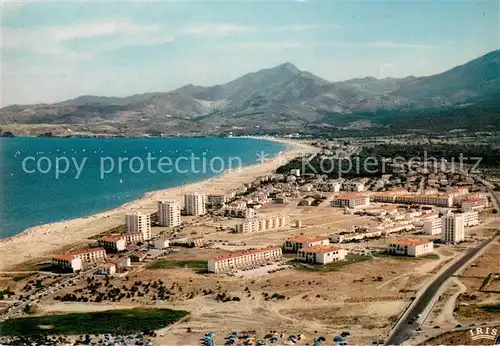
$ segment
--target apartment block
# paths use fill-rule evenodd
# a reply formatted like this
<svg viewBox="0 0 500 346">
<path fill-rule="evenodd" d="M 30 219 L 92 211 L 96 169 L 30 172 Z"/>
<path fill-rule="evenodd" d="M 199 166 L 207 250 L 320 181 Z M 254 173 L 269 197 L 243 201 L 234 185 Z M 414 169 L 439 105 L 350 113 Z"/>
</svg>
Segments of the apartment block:
<svg viewBox="0 0 500 346">
<path fill-rule="evenodd" d="M 57 266 L 64 268 L 70 269 L 73 271 L 77 271 L 83 269 L 84 266 L 98 263 L 106 261 L 106 252 L 104 248 L 91 248 L 85 250 L 70 252 L 62 254 L 57 254 L 52 256 L 52 263 Z"/>
<path fill-rule="evenodd" d="M 436 235 L 441 234 L 442 226 L 442 218 L 438 218 L 436 219 L 425 220 L 423 224 L 423 232 L 429 235 Z"/>
<path fill-rule="evenodd" d="M 347 207 L 352 209 L 356 208 L 367 207 L 370 205 L 370 198 L 366 194 L 362 193 L 349 193 L 345 194 L 340 194 L 335 196 L 332 201 L 332 207 L 340 207 L 344 208 Z"/>
<path fill-rule="evenodd" d="M 209 272 L 218 273 L 222 273 L 240 269 L 251 266 L 256 265 L 264 264 L 281 260 L 282 258 L 282 249 L 279 247 L 270 247 L 268 248 L 235 252 L 215 257 L 208 261 L 208 268 Z"/>
<path fill-rule="evenodd" d="M 175 227 L 181 225 L 181 207 L 179 202 L 172 200 L 167 200 L 163 201 L 158 201 L 158 221 L 159 225 L 166 227 Z"/>
<path fill-rule="evenodd" d="M 225 194 L 224 196 L 223 194 L 219 195 L 209 194 L 207 200 L 208 205 L 214 206 L 217 205 L 224 205 L 227 201 L 228 199 Z"/>
<path fill-rule="evenodd" d="M 317 246 L 326 246 L 330 244 L 329 239 L 324 237 L 312 237 L 299 236 L 293 237 L 288 239 L 284 242 L 283 247 L 285 251 L 293 252 L 297 252 L 303 248 L 307 248 Z"/>
<path fill-rule="evenodd" d="M 479 224 L 478 213 L 478 211 L 472 210 L 462 213 L 462 214 L 464 218 L 464 226 L 466 227 L 475 226 Z"/>
<path fill-rule="evenodd" d="M 450 243 L 455 244 L 465 240 L 464 225 L 464 214 L 450 214 L 452 215 L 447 215 L 442 218 L 442 222 L 441 241 L 444 243 Z"/>
<path fill-rule="evenodd" d="M 416 257 L 432 253 L 434 249 L 432 241 L 421 239 L 407 238 L 405 239 L 400 239 L 392 240 L 389 244 L 388 253 L 396 255 L 401 255 L 405 256 Z"/>
<path fill-rule="evenodd" d="M 347 252 L 345 249 L 336 247 L 328 246 L 314 246 L 300 249 L 297 253 L 297 260 L 301 261 L 308 262 L 323 264 L 327 264 L 336 261 L 340 260 L 344 260 Z"/>
<path fill-rule="evenodd" d="M 98 240 L 98 244 L 106 249 L 111 251 L 118 252 L 126 250 L 126 247 L 127 243 L 125 238 L 124 235 L 110 235 L 108 236 L 102 237 L 102 238 Z"/>
<path fill-rule="evenodd" d="M 184 201 L 185 213 L 188 215 L 198 216 L 206 214 L 206 195 L 197 192 L 193 193 L 184 195 Z"/>
<path fill-rule="evenodd" d="M 285 228 L 290 226 L 290 219 L 288 215 L 278 215 L 280 216 L 260 217 L 250 218 L 239 224 L 235 226 L 236 233 L 248 233 L 255 232 L 276 230 Z"/>
<path fill-rule="evenodd" d="M 444 207 L 452 207 L 453 203 L 453 197 L 450 195 L 429 195 L 417 194 L 413 195 L 409 194 L 407 195 L 396 195 L 394 199 L 394 203 L 411 204 L 419 204 L 434 205 Z"/>
<path fill-rule="evenodd" d="M 255 217 L 256 214 L 254 209 L 252 208 L 242 207 L 244 208 L 237 206 L 227 206 L 223 208 L 222 209 L 222 214 L 225 216 L 237 218 L 251 218 Z"/>
<path fill-rule="evenodd" d="M 126 223 L 127 231 L 132 233 L 135 232 L 141 232 L 143 236 L 143 240 L 151 240 L 151 221 L 150 214 L 146 213 L 136 212 L 132 213 L 126 214 Z"/>
<path fill-rule="evenodd" d="M 465 197 L 462 201 L 461 207 L 463 211 L 477 210 L 481 210 L 487 207 L 488 205 L 488 201 L 485 195 L 483 194 L 477 194 L 479 195 L 474 195 Z"/>
<path fill-rule="evenodd" d="M 54 256 L 53 254 L 51 261 L 53 265 L 63 269 L 64 270 L 68 270 L 74 272 L 76 272 L 82 270 L 83 268 L 82 260 L 79 258 L 74 256 L 62 254 L 55 254 Z"/>
</svg>

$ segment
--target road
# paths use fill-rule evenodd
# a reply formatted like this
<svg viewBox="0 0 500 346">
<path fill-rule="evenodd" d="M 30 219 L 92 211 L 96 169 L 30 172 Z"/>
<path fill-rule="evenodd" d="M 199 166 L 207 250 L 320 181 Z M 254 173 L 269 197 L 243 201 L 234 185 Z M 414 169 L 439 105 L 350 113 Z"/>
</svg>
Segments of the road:
<svg viewBox="0 0 500 346">
<path fill-rule="evenodd" d="M 387 340 L 386 345 L 399 345 L 411 338 L 419 326 L 420 325 L 410 322 L 416 320 L 418 315 L 423 313 L 431 302 L 441 286 L 453 275 L 478 253 L 482 249 L 495 239 L 496 235 L 490 239 L 484 241 L 476 247 L 468 250 L 462 257 L 433 280 L 430 284 L 411 307 L 404 317 L 397 326 L 388 340 Z"/>
</svg>

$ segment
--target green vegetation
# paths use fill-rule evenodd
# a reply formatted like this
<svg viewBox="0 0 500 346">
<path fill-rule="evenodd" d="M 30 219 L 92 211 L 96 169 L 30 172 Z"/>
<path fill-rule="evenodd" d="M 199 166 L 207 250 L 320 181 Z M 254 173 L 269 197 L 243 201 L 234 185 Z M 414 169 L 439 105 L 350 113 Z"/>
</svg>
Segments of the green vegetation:
<svg viewBox="0 0 500 346">
<path fill-rule="evenodd" d="M 294 260 L 294 261 L 287 262 L 294 266 L 297 270 L 317 272 L 330 272 L 337 271 L 348 265 L 361 262 L 368 261 L 374 258 L 370 256 L 363 256 L 348 254 L 344 260 L 340 261 L 336 261 L 323 265 L 319 264 L 305 263 Z"/>
<path fill-rule="evenodd" d="M 487 305 L 480 307 L 485 311 L 491 313 L 499 313 L 500 315 L 500 304 L 495 304 L 497 305 Z"/>
<path fill-rule="evenodd" d="M 439 255 L 437 254 L 433 254 L 433 253 L 417 257 L 413 257 L 398 255 L 394 255 L 390 254 L 387 252 L 381 252 L 377 253 L 373 253 L 373 256 L 377 258 L 389 258 L 401 260 L 414 260 L 429 259 L 436 260 L 440 259 Z"/>
<path fill-rule="evenodd" d="M 157 260 L 147 265 L 147 269 L 165 269 L 184 268 L 188 268 L 193 269 L 198 271 L 202 271 L 207 269 L 207 261 L 195 260 Z"/>
<path fill-rule="evenodd" d="M 159 329 L 169 325 L 175 322 L 188 314 L 186 311 L 179 311 L 167 309 L 130 309 L 126 310 L 118 310 L 88 313 L 45 316 L 35 317 L 19 318 L 10 320 L 0 323 L 0 328 L 2 335 L 17 336 L 24 336 L 46 334 L 58 334 L 71 335 L 88 334 L 117 333 L 124 334 L 134 332 Z"/>
</svg>

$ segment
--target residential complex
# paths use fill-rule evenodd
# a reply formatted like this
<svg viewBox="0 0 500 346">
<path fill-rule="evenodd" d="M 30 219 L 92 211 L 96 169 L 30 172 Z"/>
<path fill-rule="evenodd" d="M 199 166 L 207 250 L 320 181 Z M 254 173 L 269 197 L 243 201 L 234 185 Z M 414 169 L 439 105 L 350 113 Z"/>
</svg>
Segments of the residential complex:
<svg viewBox="0 0 500 346">
<path fill-rule="evenodd" d="M 477 210 L 481 210 L 487 207 L 488 206 L 488 202 L 487 197 L 481 194 L 477 194 L 479 195 L 473 195 L 465 197 L 462 201 L 462 203 L 461 207 L 463 211 Z"/>
<path fill-rule="evenodd" d="M 132 213 L 126 214 L 126 223 L 127 231 L 132 233 L 135 232 L 140 232 L 143 236 L 143 240 L 151 240 L 151 219 L 150 214 L 146 213 L 136 212 Z"/>
<path fill-rule="evenodd" d="M 259 217 L 247 219 L 243 222 L 235 226 L 235 233 L 247 233 L 265 231 L 276 230 L 285 228 L 289 226 L 290 220 L 288 215 L 278 215 L 280 216 Z"/>
<path fill-rule="evenodd" d="M 166 227 L 173 227 L 181 225 L 181 207 L 179 202 L 172 200 L 168 200 L 164 201 L 158 201 L 158 221 L 159 225 Z"/>
<path fill-rule="evenodd" d="M 196 192 L 194 193 L 184 195 L 184 201 L 185 213 L 188 215 L 198 216 L 206 214 L 206 195 L 201 193 Z"/>
<path fill-rule="evenodd" d="M 451 243 L 455 244 L 464 241 L 465 237 L 464 228 L 464 214 L 450 214 L 452 215 L 447 215 L 442 218 L 442 222 L 441 241 L 444 243 Z"/>
<path fill-rule="evenodd" d="M 111 251 L 118 252 L 126 250 L 126 247 L 127 243 L 124 235 L 111 235 L 103 237 L 102 238 L 98 240 L 98 244 L 106 249 Z"/>
<path fill-rule="evenodd" d="M 395 239 L 390 242 L 388 250 L 389 254 L 409 256 L 412 257 L 416 257 L 432 253 L 434 249 L 432 241 L 421 239 L 408 238 L 404 239 Z"/>
<path fill-rule="evenodd" d="M 227 206 L 221 209 L 224 216 L 226 216 L 238 218 L 251 218 L 255 217 L 256 214 L 254 209 L 252 208 L 243 207 L 237 206 Z"/>
<path fill-rule="evenodd" d="M 336 195 L 332 201 L 332 207 L 347 207 L 352 209 L 357 208 L 364 207 L 368 207 L 370 204 L 370 197 L 363 193 L 348 193 Z"/>
<path fill-rule="evenodd" d="M 211 206 L 220 205 L 224 205 L 227 201 L 228 199 L 225 194 L 224 196 L 223 194 L 219 195 L 209 194 L 207 200 L 207 204 Z"/>
<path fill-rule="evenodd" d="M 330 242 L 328 238 L 324 237 L 312 237 L 298 236 L 296 237 L 290 238 L 285 241 L 283 247 L 285 251 L 293 252 L 297 252 L 303 248 L 307 248 L 317 246 L 327 246 Z"/>
<path fill-rule="evenodd" d="M 83 269 L 87 265 L 89 265 L 106 261 L 106 252 L 104 248 L 91 248 L 85 250 L 70 252 L 62 254 L 57 254 L 52 256 L 52 263 L 56 266 L 63 268 L 70 269 L 73 271 L 77 271 Z"/>
<path fill-rule="evenodd" d="M 414 204 L 418 204 L 433 205 L 445 207 L 452 207 L 453 203 L 453 197 L 450 195 L 422 194 L 416 194 L 402 193 L 399 191 L 397 192 L 392 192 L 376 193 L 371 196 L 372 201 L 386 203 Z"/>
<path fill-rule="evenodd" d="M 302 261 L 323 264 L 331 263 L 331 262 L 345 259 L 346 254 L 346 250 L 342 248 L 335 247 L 329 246 L 314 246 L 300 249 L 297 253 L 297 260 Z"/>
<path fill-rule="evenodd" d="M 282 259 L 282 249 L 279 247 L 270 247 L 268 248 L 235 252 L 233 252 L 228 254 L 217 256 L 208 261 L 208 268 L 209 272 L 218 273 L 222 273 L 240 269 L 254 265 L 264 264 L 273 261 L 277 261 Z"/>
<path fill-rule="evenodd" d="M 436 218 L 438 219 L 425 220 L 423 224 L 423 232 L 429 235 L 436 235 L 441 234 L 442 226 L 442 222 L 441 218 Z"/>
<path fill-rule="evenodd" d="M 479 212 L 474 210 L 470 210 L 468 211 L 462 213 L 462 214 L 464 218 L 464 226 L 466 227 L 475 226 L 479 224 L 478 213 Z"/>
</svg>

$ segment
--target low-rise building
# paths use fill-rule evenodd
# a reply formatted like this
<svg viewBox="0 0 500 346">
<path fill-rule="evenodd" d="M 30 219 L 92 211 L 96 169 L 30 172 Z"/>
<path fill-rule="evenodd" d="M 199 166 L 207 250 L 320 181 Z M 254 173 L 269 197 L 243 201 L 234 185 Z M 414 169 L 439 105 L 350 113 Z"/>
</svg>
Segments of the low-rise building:
<svg viewBox="0 0 500 346">
<path fill-rule="evenodd" d="M 154 248 L 157 249 L 165 249 L 169 247 L 169 239 L 165 237 L 160 237 L 154 240 Z"/>
<path fill-rule="evenodd" d="M 330 238 L 330 242 L 333 243 L 347 243 L 355 241 L 360 241 L 366 239 L 370 239 L 375 238 L 382 237 L 384 233 L 382 230 L 378 230 L 380 231 L 373 231 L 365 232 L 361 233 L 341 234 L 332 235 Z"/>
<path fill-rule="evenodd" d="M 396 195 L 394 199 L 394 203 L 409 204 L 420 204 L 433 205 L 445 207 L 452 207 L 453 203 L 453 197 L 450 195 L 437 195 L 409 194 L 407 195 Z"/>
<path fill-rule="evenodd" d="M 234 252 L 214 257 L 208 261 L 208 268 L 209 272 L 218 273 L 222 273 L 240 269 L 255 265 L 265 264 L 269 262 L 274 262 L 282 259 L 282 249 L 279 247 L 270 247 L 268 248 L 235 252 Z"/>
<path fill-rule="evenodd" d="M 365 186 L 362 182 L 352 181 L 344 181 L 342 184 L 342 190 L 349 192 L 361 192 L 365 190 Z"/>
<path fill-rule="evenodd" d="M 75 272 L 79 271 L 83 269 L 82 260 L 79 258 L 70 255 L 60 254 L 55 254 L 54 256 L 53 254 L 51 261 L 53 265 L 63 269 L 64 270 Z"/>
<path fill-rule="evenodd" d="M 441 218 L 439 218 L 435 219 L 425 220 L 423 223 L 423 232 L 429 235 L 436 235 L 441 234 L 442 228 L 442 222 Z"/>
<path fill-rule="evenodd" d="M 478 213 L 479 212 L 475 210 L 471 210 L 463 213 L 462 214 L 464 218 L 464 226 L 466 227 L 475 226 L 479 224 Z"/>
<path fill-rule="evenodd" d="M 111 276 L 116 274 L 116 266 L 114 263 L 108 262 L 100 266 L 99 270 L 98 268 L 98 273 L 102 275 L 107 275 Z"/>
<path fill-rule="evenodd" d="M 143 262 L 148 254 L 140 252 L 136 252 L 130 255 L 131 262 Z"/>
<path fill-rule="evenodd" d="M 242 223 L 235 226 L 235 231 L 238 233 L 248 233 L 265 231 L 276 230 L 285 228 L 289 227 L 290 220 L 288 215 L 278 215 L 280 216 L 259 217 L 247 219 Z"/>
<path fill-rule="evenodd" d="M 126 250 L 126 247 L 127 243 L 125 238 L 124 235 L 108 235 L 110 236 L 105 236 L 98 240 L 98 244 L 103 247 L 107 250 L 111 251 L 118 252 Z"/>
<path fill-rule="evenodd" d="M 433 242 L 428 240 L 411 238 L 407 238 L 405 239 L 396 239 L 391 241 L 389 245 L 388 251 L 390 254 L 407 256 L 416 257 L 428 254 L 433 252 Z"/>
<path fill-rule="evenodd" d="M 224 205 L 227 201 L 228 199 L 226 195 L 222 194 L 214 195 L 216 194 L 210 194 L 209 196 L 208 194 L 207 201 L 208 205 L 213 206 L 220 205 Z"/>
<path fill-rule="evenodd" d="M 225 206 L 222 210 L 223 215 L 228 217 L 241 218 L 251 218 L 255 217 L 255 211 L 253 208 L 229 206 Z"/>
<path fill-rule="evenodd" d="M 324 237 L 315 237 L 297 236 L 290 238 L 286 239 L 283 245 L 284 250 L 290 252 L 296 252 L 301 249 L 316 246 L 326 246 L 330 243 L 328 238 Z"/>
<path fill-rule="evenodd" d="M 144 234 L 141 232 L 127 232 L 129 233 L 124 233 L 123 235 L 126 241 L 127 245 L 140 243 L 144 241 Z"/>
<path fill-rule="evenodd" d="M 52 261 L 53 265 L 58 266 L 65 269 L 69 269 L 73 271 L 77 271 L 82 269 L 86 266 L 93 265 L 102 262 L 106 262 L 106 253 L 105 249 L 100 247 L 101 248 L 93 248 L 77 251 L 69 252 L 62 254 L 57 254 L 52 256 Z"/>
<path fill-rule="evenodd" d="M 329 246 L 314 246 L 300 249 L 297 253 L 297 260 L 302 261 L 323 264 L 325 264 L 340 260 L 344 260 L 346 255 L 346 250 L 342 248 L 335 247 Z"/>
<path fill-rule="evenodd" d="M 343 208 L 347 207 L 352 209 L 357 208 L 368 207 L 370 204 L 370 197 L 363 193 L 349 193 L 345 194 L 340 194 L 335 196 L 332 201 L 332 207 L 339 207 Z"/>
<path fill-rule="evenodd" d="M 477 210 L 481 210 L 487 207 L 488 205 L 488 201 L 485 195 L 483 194 L 478 194 L 476 195 L 468 196 L 463 199 L 461 207 L 463 211 Z"/>
<path fill-rule="evenodd" d="M 315 199 L 311 197 L 307 197 L 303 199 L 299 202 L 300 207 L 301 206 L 310 206 L 314 203 Z"/>
</svg>

